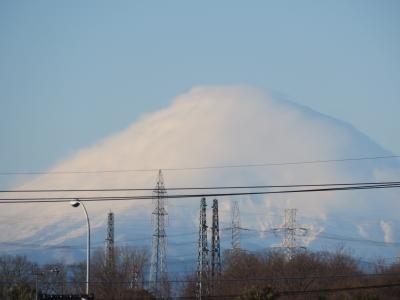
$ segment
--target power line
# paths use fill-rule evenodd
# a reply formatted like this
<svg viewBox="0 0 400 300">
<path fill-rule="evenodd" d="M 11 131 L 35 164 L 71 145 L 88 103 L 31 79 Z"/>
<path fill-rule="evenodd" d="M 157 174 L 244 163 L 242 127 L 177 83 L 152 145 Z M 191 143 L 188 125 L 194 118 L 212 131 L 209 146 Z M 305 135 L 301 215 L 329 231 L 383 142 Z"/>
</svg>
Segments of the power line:
<svg viewBox="0 0 400 300">
<path fill-rule="evenodd" d="M 303 189 L 284 190 L 272 191 L 244 192 L 228 193 L 213 193 L 191 194 L 178 194 L 166 195 L 165 198 L 172 199 L 190 198 L 213 197 L 241 196 L 250 195 L 282 194 L 293 193 L 325 192 L 339 191 L 362 190 L 377 189 L 396 188 L 400 188 L 400 181 L 395 183 L 366 185 L 333 187 L 327 188 Z M 86 197 L 77 196 L 72 197 L 40 197 L 32 198 L 28 197 L 24 198 L 0 198 L 0 204 L 46 203 L 57 203 L 68 202 L 75 199 L 79 199 L 82 201 L 92 202 L 107 201 L 125 201 L 129 200 L 133 201 L 146 200 L 150 200 L 154 197 L 150 195 L 130 196 L 122 196 L 114 197 L 108 196 Z"/>
<path fill-rule="evenodd" d="M 388 242 L 365 239 L 354 237 L 345 236 L 325 232 L 319 233 L 316 237 L 316 239 L 328 239 L 341 241 L 345 241 L 370 244 L 370 245 L 375 246 L 396 247 L 400 245 L 400 242 Z M 0 242 L 0 245 L 5 246 L 15 247 L 29 249 L 44 249 L 48 250 L 55 249 L 53 250 L 64 249 L 86 249 L 82 246 L 78 245 L 44 245 L 41 243 L 32 243 L 10 242 Z M 252 228 L 241 227 L 238 229 L 251 233 L 273 233 L 274 229 L 267 230 L 263 230 Z M 130 239 L 118 241 L 119 244 L 124 244 L 134 242 L 147 241 L 152 239 L 152 237 L 146 237 L 142 238 Z M 177 233 L 169 235 L 170 237 L 174 237 L 193 236 L 199 232 L 196 231 L 189 232 Z M 191 242 L 179 243 L 170 243 L 171 246 L 179 246 L 185 244 L 193 244 L 197 242 L 192 241 Z M 233 227 L 226 227 L 224 228 L 220 228 L 220 231 L 230 231 Z M 93 244 L 101 244 L 104 242 L 100 241 Z M 256 251 L 250 251 L 253 252 L 258 252 Z M 100 248 L 101 246 L 96 247 Z"/>
<path fill-rule="evenodd" d="M 86 246 L 76 245 L 43 245 L 43 243 L 34 243 L 14 242 L 0 242 L 0 245 L 14 247 L 18 247 L 32 249 L 40 248 L 43 249 L 70 249 L 75 248 L 82 249 L 86 249 Z M 148 241 L 154 239 L 151 235 L 150 237 L 146 237 L 133 239 L 128 239 L 117 241 L 115 241 L 116 244 L 123 245 L 133 242 Z M 180 233 L 175 234 L 171 234 L 170 237 L 180 237 L 197 234 L 197 230 L 192 232 Z M 104 244 L 103 240 L 91 243 L 94 244 Z M 168 245 L 177 246 L 173 243 Z M 103 246 L 98 246 L 99 249 Z M 189 243 L 194 243 L 193 241 Z M 181 244 L 183 243 L 178 243 Z"/>
<path fill-rule="evenodd" d="M 166 191 L 181 190 L 203 190 L 238 189 L 254 189 L 277 188 L 302 187 L 313 187 L 336 186 L 348 186 L 363 185 L 386 184 L 395 184 L 400 183 L 400 181 L 377 181 L 373 182 L 364 182 L 342 183 L 331 183 L 309 184 L 300 184 L 278 185 L 258 185 L 236 186 L 220 186 L 198 187 L 179 187 L 165 188 Z M 106 192 L 129 191 L 153 191 L 155 188 L 102 188 L 100 189 L 28 189 L 6 190 L 0 190 L 0 193 L 35 193 L 64 192 Z"/>
<path fill-rule="evenodd" d="M 362 239 L 354 237 L 349 237 L 332 234 L 326 233 L 321 233 L 316 236 L 317 240 L 318 238 L 334 240 L 344 241 L 360 243 L 368 243 L 375 246 L 395 247 L 400 246 L 400 243 L 396 242 L 389 242 L 379 241 L 367 239 Z"/>
<path fill-rule="evenodd" d="M 86 246 L 76 245 L 43 245 L 43 243 L 35 243 L 13 242 L 0 242 L 0 246 L 6 246 L 22 248 L 29 249 L 56 249 L 54 250 L 63 249 L 86 249 Z M 152 235 L 147 237 L 138 238 L 132 239 L 127 239 L 115 241 L 116 244 L 123 245 L 128 244 L 133 242 L 148 241 L 153 239 Z M 198 231 L 184 232 L 172 234 L 169 235 L 169 237 L 174 237 L 193 236 L 197 235 Z M 193 244 L 197 242 L 192 241 L 191 242 L 179 243 L 169 243 L 170 246 L 176 246 L 186 244 Z M 98 245 L 105 243 L 102 241 L 92 242 L 92 244 L 100 244 Z M 230 230 L 232 228 L 220 228 L 220 231 Z M 103 246 L 97 246 L 97 248 L 101 248 Z"/>
<path fill-rule="evenodd" d="M 385 156 L 354 157 L 348 158 L 337 159 L 315 160 L 305 161 L 283 162 L 277 162 L 255 163 L 243 164 L 221 165 L 199 166 L 187 167 L 165 168 L 161 168 L 163 171 L 179 171 L 202 170 L 213 169 L 236 168 L 262 167 L 275 166 L 300 165 L 312 164 L 331 163 L 339 162 L 356 161 L 371 160 L 386 159 L 390 159 L 399 158 L 400 155 L 389 155 Z M 4 176 L 11 175 L 38 175 L 45 174 L 52 175 L 75 174 L 90 174 L 113 173 L 143 172 L 157 172 L 160 168 L 146 168 L 142 169 L 131 169 L 107 170 L 85 171 L 51 171 L 47 172 L 43 171 L 16 171 L 0 172 L 0 175 Z"/>
<path fill-rule="evenodd" d="M 354 237 L 345 236 L 322 232 L 323 233 L 319 233 L 314 237 L 317 239 L 328 239 L 342 241 L 346 241 L 360 243 L 368 243 L 371 245 L 376 246 L 395 247 L 400 246 L 400 242 L 388 242 L 365 239 Z M 243 228 L 243 227 L 239 229 L 246 231 L 246 232 L 261 233 L 273 233 L 275 229 L 265 230 L 260 230 L 252 228 Z M 302 237 L 305 235 L 299 234 L 295 234 L 298 236 Z"/>
</svg>

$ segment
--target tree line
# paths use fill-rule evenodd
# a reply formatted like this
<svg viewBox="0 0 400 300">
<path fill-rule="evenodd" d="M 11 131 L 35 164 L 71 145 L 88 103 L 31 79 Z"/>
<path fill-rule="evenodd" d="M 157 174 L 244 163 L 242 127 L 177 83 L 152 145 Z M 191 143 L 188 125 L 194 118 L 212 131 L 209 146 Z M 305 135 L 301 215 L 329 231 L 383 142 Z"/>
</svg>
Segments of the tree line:
<svg viewBox="0 0 400 300">
<path fill-rule="evenodd" d="M 396 263 L 391 265 L 375 264 L 374 269 L 367 272 L 360 265 L 359 261 L 343 249 L 333 252 L 323 251 L 319 252 L 303 251 L 294 252 L 289 259 L 287 253 L 281 251 L 271 250 L 255 253 L 244 251 L 226 251 L 223 256 L 224 260 L 222 271 L 219 277 L 213 283 L 209 281 L 204 282 L 203 286 L 210 299 L 241 299 L 245 300 L 268 299 L 361 299 L 367 300 L 388 299 L 400 299 L 400 264 Z M 196 281 L 188 281 L 184 288 L 183 296 L 189 299 L 196 296 Z M 195 273 L 189 277 L 195 279 Z"/>
<path fill-rule="evenodd" d="M 390 265 L 376 264 L 373 270 L 364 271 L 356 258 L 342 250 L 331 252 L 324 251 L 320 252 L 302 251 L 293 253 L 289 259 L 285 252 L 271 250 L 260 252 L 251 252 L 236 250 L 228 250 L 223 253 L 223 264 L 221 273 L 211 282 L 209 277 L 203 277 L 203 299 L 240 299 L 244 300 L 269 299 L 357 299 L 361 300 L 384 299 L 400 299 L 400 263 Z M 70 265 L 62 263 L 39 265 L 22 256 L 1 255 L 0 260 L 0 299 L 9 300 L 35 300 L 36 289 L 45 294 L 83 294 L 85 290 L 86 263 L 82 262 Z M 112 261 L 100 249 L 92 254 L 90 288 L 96 300 L 156 299 L 147 289 L 147 275 L 149 259 L 149 249 L 134 247 L 115 247 Z M 197 273 L 168 278 L 169 297 L 185 299 L 194 299 L 198 297 L 196 283 Z"/>
<path fill-rule="evenodd" d="M 0 299 L 5 300 L 31 300 L 35 299 L 36 293 L 60 295 L 71 294 L 77 295 L 85 293 L 86 265 L 85 261 L 68 265 L 62 262 L 51 264 L 38 265 L 38 264 L 28 260 L 26 256 L 20 256 L 2 255 L 0 258 Z M 149 251 L 145 248 L 125 246 L 126 247 L 115 247 L 112 261 L 107 260 L 103 251 L 97 250 L 92 254 L 90 284 L 90 293 L 94 294 L 96 300 L 107 300 L 150 299 L 154 299 L 150 293 L 145 290 L 145 268 L 147 268 L 149 257 Z"/>
</svg>

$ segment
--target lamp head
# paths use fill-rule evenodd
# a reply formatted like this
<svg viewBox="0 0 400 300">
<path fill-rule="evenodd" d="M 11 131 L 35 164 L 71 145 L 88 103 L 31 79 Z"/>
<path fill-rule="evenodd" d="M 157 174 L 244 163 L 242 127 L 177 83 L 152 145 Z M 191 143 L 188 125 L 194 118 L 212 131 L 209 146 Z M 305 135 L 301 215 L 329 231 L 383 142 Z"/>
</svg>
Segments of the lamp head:
<svg viewBox="0 0 400 300">
<path fill-rule="evenodd" d="M 80 204 L 81 203 L 77 200 L 74 200 L 70 201 L 71 206 L 76 207 L 78 207 Z"/>
</svg>

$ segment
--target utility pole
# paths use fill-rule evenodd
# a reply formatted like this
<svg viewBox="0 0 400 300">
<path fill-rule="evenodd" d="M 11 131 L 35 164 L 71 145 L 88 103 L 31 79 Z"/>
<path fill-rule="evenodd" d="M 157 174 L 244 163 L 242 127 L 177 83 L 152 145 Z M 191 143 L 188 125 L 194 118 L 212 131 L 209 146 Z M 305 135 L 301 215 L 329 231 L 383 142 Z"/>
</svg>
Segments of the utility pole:
<svg viewBox="0 0 400 300">
<path fill-rule="evenodd" d="M 37 268 L 33 274 L 35 277 L 35 300 L 38 300 L 39 290 L 39 286 L 38 281 L 39 283 L 39 278 L 37 277 L 45 275 L 44 274 L 44 272 L 39 271 L 38 268 Z"/>
<path fill-rule="evenodd" d="M 200 207 L 199 230 L 198 250 L 197 271 L 196 295 L 196 299 L 202 299 L 209 295 L 208 286 L 208 275 L 209 271 L 208 252 L 209 252 L 207 242 L 207 233 L 206 210 L 206 198 L 201 198 Z"/>
<path fill-rule="evenodd" d="M 166 201 L 166 191 L 161 169 L 158 173 L 158 180 L 155 188 L 153 191 L 153 199 L 154 209 L 152 215 L 153 230 L 152 253 L 150 268 L 150 274 L 149 281 L 150 289 L 156 297 L 158 299 L 162 299 L 166 297 L 166 288 L 165 284 L 167 279 L 166 272 L 166 231 L 165 231 L 167 212 L 165 207 Z"/>
<path fill-rule="evenodd" d="M 106 241 L 105 255 L 106 261 L 106 266 L 111 269 L 114 265 L 114 261 L 115 257 L 113 256 L 115 255 L 114 250 L 114 215 L 115 214 L 110 211 L 108 214 L 107 223 L 107 233 L 105 241 Z"/>
<path fill-rule="evenodd" d="M 232 242 L 231 240 L 233 250 L 240 250 L 240 232 L 241 228 L 240 219 L 240 213 L 239 208 L 238 201 L 234 200 L 232 203 L 232 223 L 231 227 L 232 231 Z"/>
<path fill-rule="evenodd" d="M 132 270 L 131 279 L 130 278 L 129 288 L 132 289 L 137 290 L 138 286 L 138 267 L 135 265 Z"/>
<path fill-rule="evenodd" d="M 38 267 L 36 267 L 35 272 L 34 270 L 33 274 L 35 277 L 35 300 L 39 300 L 39 276 L 43 276 L 47 273 L 56 273 L 56 275 L 58 275 L 60 271 L 57 267 L 51 268 L 46 270 L 40 271 Z M 57 288 L 53 288 L 53 293 L 54 291 Z M 41 292 L 40 294 L 42 294 Z"/>
<path fill-rule="evenodd" d="M 296 241 L 296 236 L 303 235 L 307 234 L 307 229 L 299 226 L 296 222 L 296 217 L 297 209 L 284 209 L 284 223 L 282 227 L 274 228 L 274 232 L 283 232 L 283 239 L 280 247 L 285 249 L 287 257 L 288 257 L 289 261 L 293 256 L 294 251 L 299 248 L 305 248 L 303 247 L 299 247 Z"/>
<path fill-rule="evenodd" d="M 212 229 L 211 252 L 211 287 L 212 295 L 214 295 L 215 289 L 215 283 L 221 274 L 221 267 L 220 246 L 219 225 L 218 204 L 218 200 L 214 198 L 212 209 Z"/>
</svg>

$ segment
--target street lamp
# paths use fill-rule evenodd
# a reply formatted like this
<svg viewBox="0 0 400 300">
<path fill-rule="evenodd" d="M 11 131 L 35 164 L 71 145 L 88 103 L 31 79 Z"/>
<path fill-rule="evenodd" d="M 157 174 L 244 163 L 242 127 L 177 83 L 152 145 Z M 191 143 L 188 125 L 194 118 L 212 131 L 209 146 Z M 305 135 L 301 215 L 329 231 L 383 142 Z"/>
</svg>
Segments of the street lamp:
<svg viewBox="0 0 400 300">
<path fill-rule="evenodd" d="M 90 226 L 88 214 L 86 208 L 83 203 L 84 202 L 79 201 L 79 199 L 74 199 L 76 200 L 70 201 L 71 206 L 75 207 L 79 207 L 80 204 L 82 204 L 82 207 L 85 213 L 87 222 L 87 256 L 86 277 L 86 294 L 89 295 L 89 288 L 90 268 Z"/>
</svg>

